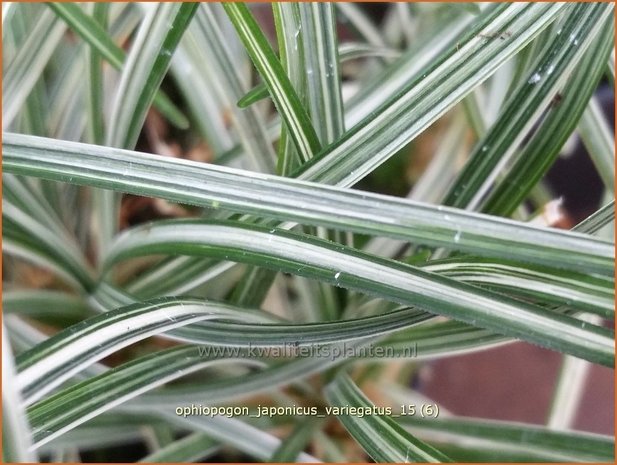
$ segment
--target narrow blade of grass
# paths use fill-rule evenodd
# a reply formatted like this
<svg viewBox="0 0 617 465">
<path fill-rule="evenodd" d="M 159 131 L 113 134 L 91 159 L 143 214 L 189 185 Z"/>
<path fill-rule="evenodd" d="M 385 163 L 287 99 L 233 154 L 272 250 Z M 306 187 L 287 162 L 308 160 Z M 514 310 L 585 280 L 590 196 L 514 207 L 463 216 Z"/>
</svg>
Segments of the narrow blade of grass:
<svg viewBox="0 0 617 465">
<path fill-rule="evenodd" d="M 443 263 L 432 261 L 421 268 L 466 282 L 510 295 L 525 298 L 530 298 L 534 301 L 552 305 L 564 305 L 595 314 L 608 318 L 614 318 L 614 280 L 609 278 L 603 278 L 572 272 L 564 272 L 553 269 L 533 266 L 525 267 L 505 261 L 501 262 L 493 262 L 486 260 L 466 257 L 462 259 L 445 260 Z"/>
<path fill-rule="evenodd" d="M 75 281 L 81 284 L 85 290 L 92 288 L 94 281 L 94 273 L 80 250 L 74 242 L 66 240 L 66 236 L 58 236 L 50 232 L 47 227 L 25 214 L 17 207 L 4 199 L 2 213 L 6 228 L 5 233 L 7 238 L 13 242 L 33 251 L 40 251 L 41 257 L 47 257 Z"/>
<path fill-rule="evenodd" d="M 322 145 L 326 146 L 335 141 L 344 133 L 344 127 L 343 106 L 341 92 L 341 72 L 339 68 L 338 47 L 334 7 L 332 3 L 315 3 L 307 2 L 298 4 L 302 29 L 303 56 L 306 75 L 306 84 L 309 113 Z"/>
<path fill-rule="evenodd" d="M 102 78 L 103 74 L 102 61 L 102 56 L 98 50 L 94 47 L 89 47 L 86 53 L 88 80 L 86 80 L 87 90 L 87 107 L 88 111 L 87 126 L 88 140 L 95 144 L 103 144 L 105 137 L 105 125 L 103 115 L 103 85 Z M 105 29 L 108 21 L 109 9 L 109 5 L 104 3 L 95 3 L 92 9 L 92 18 L 101 28 Z"/>
<path fill-rule="evenodd" d="M 197 432 L 175 441 L 146 456 L 139 461 L 141 463 L 158 463 L 183 462 L 181 463 L 196 462 L 208 458 L 216 453 L 220 448 L 217 441 L 213 440 L 209 435 Z"/>
<path fill-rule="evenodd" d="M 554 104 L 550 108 L 538 131 L 532 136 L 503 179 L 498 179 L 495 186 L 484 203 L 482 210 L 487 213 L 510 216 L 528 195 L 530 191 L 544 175 L 556 159 L 563 146 L 574 130 L 601 77 L 604 68 L 602 64 L 612 49 L 612 39 L 614 35 L 614 26 L 611 20 L 603 29 L 572 74 L 563 91 L 558 93 Z"/>
<path fill-rule="evenodd" d="M 300 101 L 305 104 L 306 77 L 303 64 L 304 51 L 302 38 L 303 34 L 298 3 L 288 2 L 290 3 L 274 2 L 272 6 L 273 16 L 277 37 L 279 55 L 281 64 L 287 75 L 291 84 L 296 92 Z M 305 161 L 299 153 L 287 126 L 284 124 L 280 126 L 280 133 L 278 145 L 277 175 L 287 176 L 296 169 Z M 265 91 L 269 94 L 268 87 L 263 83 Z"/>
<path fill-rule="evenodd" d="M 576 432 L 565 432 L 551 431 L 545 427 L 498 421 L 490 421 L 485 419 L 461 418 L 438 418 L 425 420 L 415 417 L 409 416 L 399 418 L 399 423 L 417 434 L 427 438 L 432 436 L 464 438 L 470 443 L 477 443 L 493 448 L 524 450 L 544 456 L 548 460 L 581 461 L 593 461 L 602 462 L 614 460 L 614 439 L 607 436 Z"/>
<path fill-rule="evenodd" d="M 224 3 L 223 6 L 235 27 L 253 62 L 272 95 L 275 104 L 289 131 L 290 136 L 294 142 L 301 158 L 305 161 L 311 158 L 320 148 L 319 141 L 307 113 L 292 86 L 281 64 L 251 13 L 244 3 Z"/>
<path fill-rule="evenodd" d="M 605 186 L 609 191 L 614 193 L 615 153 L 614 134 L 605 118 L 601 107 L 596 98 L 594 96 L 590 101 L 579 122 L 579 133 L 588 152 Z"/>
<path fill-rule="evenodd" d="M 204 432 L 212 438 L 229 445 L 253 457 L 258 460 L 267 461 L 275 450 L 280 447 L 281 440 L 274 436 L 256 427 L 250 425 L 236 418 L 214 417 L 186 417 L 172 416 L 166 413 L 165 417 L 181 426 L 188 426 L 195 430 Z M 318 462 L 317 458 L 305 453 L 301 453 L 297 458 L 299 462 L 308 463 Z"/>
<path fill-rule="evenodd" d="M 411 461 L 426 462 L 452 462 L 449 458 L 434 448 L 424 443 L 405 431 L 389 417 L 371 414 L 364 416 L 341 414 L 337 417 L 348 431 L 373 459 L 377 462 L 391 462 L 406 463 Z M 347 375 L 343 373 L 337 376 L 326 388 L 326 397 L 332 407 L 351 406 L 364 409 L 374 407 L 370 402 Z"/>
<path fill-rule="evenodd" d="M 217 10 L 214 5 L 203 4 L 198 9 L 193 27 L 189 29 L 186 39 L 186 47 L 190 54 L 194 67 L 208 73 L 204 68 L 215 67 L 214 72 L 210 71 L 213 86 L 219 94 L 230 114 L 233 126 L 254 170 L 269 173 L 274 172 L 274 151 L 268 137 L 262 114 L 255 108 L 251 108 L 245 111 L 236 108 L 235 103 L 240 96 L 245 92 L 245 88 L 236 58 L 231 51 L 221 28 L 220 21 L 216 14 Z M 205 48 L 199 44 L 209 44 Z M 193 90 L 194 94 L 198 92 L 198 88 Z"/>
<path fill-rule="evenodd" d="M 37 318 L 48 316 L 59 316 L 75 319 L 82 319 L 86 317 L 89 312 L 89 308 L 81 297 L 79 296 L 60 291 L 48 290 L 11 290 L 5 289 L 2 296 L 3 311 L 7 314 L 13 313 L 25 316 L 30 316 Z"/>
<path fill-rule="evenodd" d="M 509 99 L 495 123 L 483 139 L 479 141 L 460 175 L 452 186 L 443 203 L 461 208 L 478 209 L 483 198 L 503 166 L 514 156 L 518 147 L 529 130 L 568 77 L 597 33 L 601 30 L 605 19 L 612 11 L 608 4 L 581 4 L 567 13 L 567 20 L 563 23 L 561 33 L 556 36 L 513 95 Z"/>
<path fill-rule="evenodd" d="M 20 52 L 3 70 L 2 94 L 3 98 L 2 110 L 3 118 L 3 128 L 7 128 L 14 120 L 31 91 L 41 76 L 52 54 L 58 45 L 66 29 L 65 25 L 59 21 L 51 11 L 43 11 L 26 41 L 20 48 Z"/>
<path fill-rule="evenodd" d="M 68 2 L 57 3 L 57 2 L 47 3 L 51 9 L 70 26 L 71 29 L 89 44 L 92 48 L 96 50 L 116 69 L 121 69 L 125 61 L 125 52 L 117 45 L 114 42 L 101 25 L 97 19 L 89 16 L 76 4 Z M 180 128 L 188 128 L 188 121 L 181 111 L 172 103 L 166 95 L 158 90 L 154 99 L 154 103 L 159 111 L 168 118 L 171 123 Z"/>
<path fill-rule="evenodd" d="M 38 461 L 37 455 L 32 451 L 32 437 L 19 390 L 10 380 L 14 380 L 16 375 L 12 353 L 4 325 L 2 325 L 2 407 L 3 412 L 2 417 L 3 424 L 2 455 L 4 463 L 34 462 Z"/>
<path fill-rule="evenodd" d="M 295 462 L 300 454 L 304 449 L 311 439 L 315 429 L 318 424 L 314 419 L 309 419 L 308 421 L 299 423 L 289 435 L 284 439 L 279 447 L 272 455 L 269 461 L 274 463 Z"/>
<path fill-rule="evenodd" d="M 588 217 L 573 227 L 572 230 L 589 234 L 594 234 L 608 224 L 615 221 L 615 203 L 614 199 L 612 201 L 605 205 Z"/>
<path fill-rule="evenodd" d="M 179 5 L 161 4 L 146 17 L 135 40 L 123 69 L 118 91 L 112 112 L 111 123 L 107 140 L 108 145 L 127 148 L 134 148 L 146 114 L 164 77 L 175 49 L 192 18 L 197 7 L 196 3 Z"/>
<path fill-rule="evenodd" d="M 34 437 L 35 447 L 39 447 L 77 426 L 126 401 L 167 382 L 216 364 L 220 360 L 203 357 L 199 354 L 198 348 L 193 346 L 184 346 L 156 353 L 137 359 L 97 376 L 71 386 L 31 406 L 28 411 Z"/>
</svg>

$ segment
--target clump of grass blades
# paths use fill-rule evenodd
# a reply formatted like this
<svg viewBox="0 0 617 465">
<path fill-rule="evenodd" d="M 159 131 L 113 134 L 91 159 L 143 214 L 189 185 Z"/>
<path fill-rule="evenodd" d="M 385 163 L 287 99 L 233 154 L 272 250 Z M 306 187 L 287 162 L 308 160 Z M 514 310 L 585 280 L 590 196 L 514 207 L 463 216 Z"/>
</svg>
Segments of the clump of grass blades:
<svg viewBox="0 0 617 465">
<path fill-rule="evenodd" d="M 612 3 L 385 4 L 381 23 L 356 4 L 280 3 L 250 7 L 242 3 L 161 3 L 31 4 L 3 4 L 3 253 L 5 266 L 3 304 L 3 458 L 7 461 L 114 460 L 113 449 L 127 459 L 157 462 L 241 459 L 263 461 L 612 461 L 614 438 L 571 429 L 590 364 L 614 367 L 614 332 L 603 323 L 614 320 L 613 137 L 593 93 L 604 76 L 614 83 Z M 563 363 L 546 426 L 455 416 L 409 385 L 426 361 L 493 349 L 516 340 L 563 353 Z M 604 205 L 569 230 L 553 228 L 558 219 L 542 211 L 552 198 L 546 174 L 573 133 L 579 135 L 603 181 Z M 178 415 L 189 405 L 273 407 L 280 415 Z M 402 404 L 425 405 L 440 418 L 398 414 Z M 352 407 L 327 415 L 294 415 L 290 406 L 314 407 L 320 414 L 334 407 Z M 139 454 L 129 455 L 124 445 L 140 443 Z"/>
</svg>

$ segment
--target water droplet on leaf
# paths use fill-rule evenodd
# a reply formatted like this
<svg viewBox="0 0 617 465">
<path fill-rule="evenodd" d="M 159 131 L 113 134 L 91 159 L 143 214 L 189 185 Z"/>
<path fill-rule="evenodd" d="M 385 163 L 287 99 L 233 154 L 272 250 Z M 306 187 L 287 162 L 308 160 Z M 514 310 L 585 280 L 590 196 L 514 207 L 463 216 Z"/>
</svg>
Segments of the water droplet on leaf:
<svg viewBox="0 0 617 465">
<path fill-rule="evenodd" d="M 528 81 L 529 84 L 535 84 L 541 80 L 541 75 L 538 73 L 534 73 L 530 78 Z"/>
</svg>

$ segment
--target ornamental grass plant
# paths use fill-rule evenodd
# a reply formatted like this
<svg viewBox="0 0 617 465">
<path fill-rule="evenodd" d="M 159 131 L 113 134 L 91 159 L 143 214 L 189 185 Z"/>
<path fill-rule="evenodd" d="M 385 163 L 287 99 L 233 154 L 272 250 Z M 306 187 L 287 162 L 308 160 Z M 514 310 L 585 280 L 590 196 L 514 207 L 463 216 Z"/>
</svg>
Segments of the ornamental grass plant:
<svg viewBox="0 0 617 465">
<path fill-rule="evenodd" d="M 614 367 L 614 115 L 603 112 L 598 88 L 614 88 L 614 4 L 608 3 L 392 3 L 370 8 L 356 3 L 6 3 L 2 4 L 3 328 L 3 461 L 285 462 L 614 461 L 614 437 L 572 429 L 591 366 Z M 561 366 L 545 422 L 536 424 L 462 416 L 424 392 L 419 374 L 430 362 L 515 344 L 531 344 L 559 354 Z M 595 184 L 572 177 L 559 178 L 576 193 L 561 194 L 552 170 L 578 146 L 592 166 Z M 568 203 L 593 190 L 600 194 L 584 214 Z M 490 375 L 477 371 L 477 387 L 490 386 Z M 598 399 L 612 409 L 613 398 Z"/>
</svg>

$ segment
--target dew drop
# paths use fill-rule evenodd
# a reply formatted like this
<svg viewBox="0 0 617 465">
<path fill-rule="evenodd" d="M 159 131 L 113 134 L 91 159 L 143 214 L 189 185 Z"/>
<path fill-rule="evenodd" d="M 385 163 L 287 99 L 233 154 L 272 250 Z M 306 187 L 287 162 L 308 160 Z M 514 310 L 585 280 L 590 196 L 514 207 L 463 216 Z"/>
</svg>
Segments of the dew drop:
<svg viewBox="0 0 617 465">
<path fill-rule="evenodd" d="M 336 279 L 338 279 L 340 277 L 341 273 L 340 271 L 336 273 L 334 277 Z"/>
<path fill-rule="evenodd" d="M 541 75 L 538 73 L 534 73 L 530 78 L 528 81 L 529 84 L 535 84 L 541 80 Z"/>
</svg>

